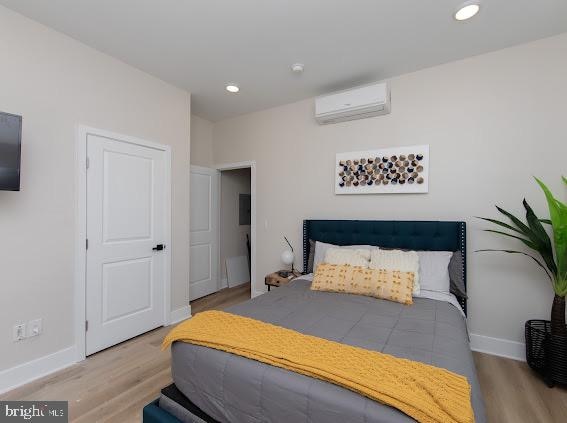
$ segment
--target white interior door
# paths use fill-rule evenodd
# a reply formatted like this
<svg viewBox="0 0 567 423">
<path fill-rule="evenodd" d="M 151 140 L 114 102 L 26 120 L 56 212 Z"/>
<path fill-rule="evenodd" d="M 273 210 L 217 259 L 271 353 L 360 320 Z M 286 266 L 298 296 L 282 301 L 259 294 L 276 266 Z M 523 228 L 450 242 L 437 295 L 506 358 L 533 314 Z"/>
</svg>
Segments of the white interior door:
<svg viewBox="0 0 567 423">
<path fill-rule="evenodd" d="M 89 134 L 87 140 L 87 231 L 86 304 L 87 327 L 86 338 L 86 355 L 91 354 L 162 325 L 164 320 L 165 267 L 168 263 L 164 250 L 160 250 L 158 244 L 163 244 L 168 221 L 165 192 L 166 174 L 169 170 L 165 151 L 104 137 Z"/>
<path fill-rule="evenodd" d="M 219 290 L 218 275 L 219 249 L 219 174 L 217 170 L 195 166 L 191 166 L 190 191 L 190 284 L 189 295 L 192 300 L 214 293 Z"/>
</svg>

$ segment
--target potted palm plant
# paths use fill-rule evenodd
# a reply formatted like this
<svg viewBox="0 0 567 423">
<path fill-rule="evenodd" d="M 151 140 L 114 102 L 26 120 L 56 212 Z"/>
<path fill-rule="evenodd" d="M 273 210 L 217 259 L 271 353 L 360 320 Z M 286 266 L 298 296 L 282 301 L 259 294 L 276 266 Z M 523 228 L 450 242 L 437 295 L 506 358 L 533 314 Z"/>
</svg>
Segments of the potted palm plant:
<svg viewBox="0 0 567 423">
<path fill-rule="evenodd" d="M 555 294 L 551 310 L 551 321 L 539 320 L 529 320 L 526 324 L 526 353 L 528 364 L 543 375 L 548 386 L 552 386 L 556 383 L 567 383 L 567 327 L 565 321 L 565 298 L 567 294 L 567 205 L 556 199 L 548 188 L 543 182 L 536 178 L 537 182 L 544 192 L 548 204 L 550 219 L 539 219 L 524 198 L 523 205 L 526 211 L 526 223 L 498 206 L 497 210 L 509 219 L 510 223 L 488 218 L 479 218 L 499 226 L 499 229 L 489 229 L 485 231 L 520 240 L 530 251 L 483 249 L 478 252 L 495 251 L 523 255 L 529 257 L 542 268 L 551 282 Z M 552 234 L 553 242 L 544 225 L 550 225 Z M 567 178 L 563 177 L 563 182 L 567 185 Z M 508 230 L 503 232 L 500 228 Z"/>
</svg>

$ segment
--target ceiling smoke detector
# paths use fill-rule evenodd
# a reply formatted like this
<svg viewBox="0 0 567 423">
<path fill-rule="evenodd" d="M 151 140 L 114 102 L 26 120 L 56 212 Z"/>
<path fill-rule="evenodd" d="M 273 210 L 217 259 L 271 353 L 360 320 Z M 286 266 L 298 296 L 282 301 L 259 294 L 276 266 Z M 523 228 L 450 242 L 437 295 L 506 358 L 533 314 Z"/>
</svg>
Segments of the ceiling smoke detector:
<svg viewBox="0 0 567 423">
<path fill-rule="evenodd" d="M 295 63 L 297 64 L 293 64 L 291 67 L 292 72 L 299 74 L 303 72 L 304 70 L 304 64 L 300 63 Z"/>
</svg>

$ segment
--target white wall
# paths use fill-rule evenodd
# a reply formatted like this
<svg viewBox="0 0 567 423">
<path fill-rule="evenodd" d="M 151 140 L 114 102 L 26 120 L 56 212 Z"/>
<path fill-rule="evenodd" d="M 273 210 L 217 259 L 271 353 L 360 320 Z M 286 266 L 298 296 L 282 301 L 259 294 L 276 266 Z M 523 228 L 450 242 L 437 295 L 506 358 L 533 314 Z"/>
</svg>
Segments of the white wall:
<svg viewBox="0 0 567 423">
<path fill-rule="evenodd" d="M 189 223 L 190 95 L 185 92 L 0 6 L 0 110 L 23 115 L 21 192 L 0 192 L 0 370 L 61 350 L 73 344 L 73 286 L 75 211 L 75 132 L 78 123 L 171 145 L 173 153 L 173 243 L 172 310 L 188 304 Z M 16 343 L 12 342 L 12 325 L 43 317 L 43 335 Z"/>
<path fill-rule="evenodd" d="M 191 115 L 191 164 L 206 167 L 213 167 L 214 162 L 213 157 L 212 139 L 213 123 L 195 115 Z"/>
<path fill-rule="evenodd" d="M 566 191 L 560 182 L 560 173 L 567 173 L 567 125 L 565 101 L 567 97 L 567 34 L 405 75 L 391 79 L 392 113 L 386 116 L 325 126 L 318 126 L 313 119 L 313 100 L 308 100 L 223 121 L 214 125 L 214 158 L 217 163 L 255 160 L 257 164 L 258 269 L 256 290 L 263 290 L 264 275 L 281 267 L 279 258 L 283 245 L 282 236 L 287 235 L 297 251 L 301 251 L 301 222 L 307 218 L 412 219 L 465 220 L 469 223 L 469 312 L 471 333 L 522 342 L 524 321 L 531 318 L 546 318 L 550 310 L 552 291 L 541 270 L 530 261 L 517 257 L 472 253 L 477 248 L 519 247 L 517 243 L 503 240 L 481 231 L 485 226 L 473 216 L 498 216 L 493 206 L 496 202 L 514 212 L 521 213 L 521 200 L 525 196 L 542 215 L 546 210 L 543 195 L 530 177 L 537 175 L 544 179 L 559 196 L 565 198 Z M 431 144 L 430 193 L 425 195 L 381 195 L 334 196 L 334 153 L 401 145 Z"/>
<path fill-rule="evenodd" d="M 221 280 L 226 280 L 226 267 L 225 263 L 227 258 L 239 256 L 248 256 L 246 244 L 246 235 L 250 236 L 251 225 L 239 225 L 239 194 L 251 194 L 251 173 L 249 168 L 243 169 L 228 170 L 221 172 L 221 193 L 220 197 L 221 201 L 220 216 L 220 248 L 221 270 Z"/>
</svg>

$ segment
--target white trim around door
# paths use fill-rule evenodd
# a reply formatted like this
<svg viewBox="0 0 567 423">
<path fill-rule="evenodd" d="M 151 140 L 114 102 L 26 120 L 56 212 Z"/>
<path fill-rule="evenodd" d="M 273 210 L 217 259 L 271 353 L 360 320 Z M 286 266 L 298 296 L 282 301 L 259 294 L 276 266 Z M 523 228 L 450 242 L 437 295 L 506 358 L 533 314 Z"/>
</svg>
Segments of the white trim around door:
<svg viewBox="0 0 567 423">
<path fill-rule="evenodd" d="M 257 203 L 256 198 L 256 161 L 244 161 L 240 162 L 216 165 L 215 168 L 220 171 L 250 168 L 251 178 L 251 259 L 251 299 L 265 292 L 262 291 L 258 291 L 256 287 L 256 265 L 257 251 L 256 238 L 257 229 L 256 206 Z M 221 264 L 219 259 L 219 276 L 220 274 L 220 268 Z"/>
<path fill-rule="evenodd" d="M 163 252 L 164 256 L 164 302 L 163 325 L 169 325 L 171 317 L 171 215 L 171 147 L 153 142 L 82 125 L 77 125 L 76 157 L 76 208 L 75 255 L 74 300 L 75 304 L 74 311 L 75 322 L 74 326 L 76 353 L 76 361 L 83 361 L 86 356 L 86 332 L 85 328 L 86 316 L 86 259 L 87 249 L 86 245 L 87 209 L 87 136 L 92 135 L 117 140 L 127 143 L 159 150 L 165 152 L 165 190 L 164 195 L 165 201 L 165 243 L 167 247 Z"/>
</svg>

